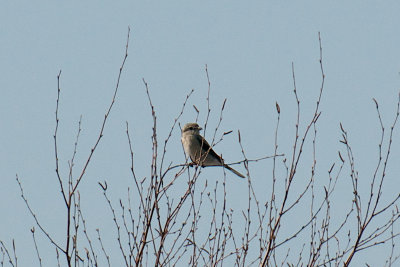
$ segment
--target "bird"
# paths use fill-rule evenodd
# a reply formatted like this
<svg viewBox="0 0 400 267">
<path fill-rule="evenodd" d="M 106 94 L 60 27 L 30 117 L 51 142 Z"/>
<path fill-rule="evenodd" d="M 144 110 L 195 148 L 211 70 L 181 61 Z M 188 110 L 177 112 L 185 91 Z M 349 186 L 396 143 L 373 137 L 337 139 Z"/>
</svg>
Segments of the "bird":
<svg viewBox="0 0 400 267">
<path fill-rule="evenodd" d="M 182 134 L 181 139 L 185 153 L 186 155 L 190 157 L 191 161 L 195 164 L 202 167 L 211 166 L 221 166 L 227 169 L 243 179 L 245 176 L 229 166 L 225 163 L 221 156 L 216 153 L 205 139 L 204 137 L 199 134 L 202 129 L 197 123 L 186 123 L 182 129 Z"/>
</svg>

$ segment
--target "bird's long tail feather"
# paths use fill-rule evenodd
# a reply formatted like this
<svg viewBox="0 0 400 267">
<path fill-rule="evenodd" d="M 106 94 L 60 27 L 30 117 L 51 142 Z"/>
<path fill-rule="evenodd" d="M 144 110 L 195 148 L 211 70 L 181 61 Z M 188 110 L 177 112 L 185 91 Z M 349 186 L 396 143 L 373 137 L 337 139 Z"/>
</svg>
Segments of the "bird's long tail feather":
<svg viewBox="0 0 400 267">
<path fill-rule="evenodd" d="M 225 164 L 224 167 L 232 172 L 238 176 L 242 178 L 245 178 L 245 176 L 229 166 Z"/>
</svg>

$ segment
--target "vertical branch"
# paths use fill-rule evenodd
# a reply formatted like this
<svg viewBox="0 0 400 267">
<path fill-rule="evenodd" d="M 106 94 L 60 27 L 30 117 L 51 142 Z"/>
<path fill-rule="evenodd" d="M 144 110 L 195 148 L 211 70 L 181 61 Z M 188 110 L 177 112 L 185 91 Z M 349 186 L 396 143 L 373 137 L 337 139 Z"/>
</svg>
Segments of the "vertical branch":
<svg viewBox="0 0 400 267">
<path fill-rule="evenodd" d="M 126 42 L 125 49 L 125 53 L 119 72 L 116 85 L 112 99 L 107 111 L 105 114 L 102 125 L 100 130 L 99 135 L 95 143 L 90 152 L 86 162 L 81 172 L 81 173 L 76 181 L 72 191 L 70 195 L 74 193 L 83 177 L 89 164 L 92 157 L 100 141 L 103 136 L 103 134 L 107 120 L 109 116 L 116 99 L 117 92 L 118 92 L 121 75 L 125 65 L 126 60 L 128 56 L 128 52 L 130 35 L 130 28 L 128 27 L 127 41 Z"/>
<path fill-rule="evenodd" d="M 183 114 L 184 110 L 188 100 L 194 91 L 194 89 L 192 89 L 185 99 L 180 112 L 176 118 L 175 117 L 174 122 L 167 137 L 164 142 L 163 152 L 161 161 L 160 166 L 160 177 L 162 180 L 163 176 L 162 174 L 164 159 L 167 151 L 166 150 L 167 144 L 172 135 L 172 133 L 175 127 L 177 122 Z"/>
<path fill-rule="evenodd" d="M 57 266 L 60 267 L 61 266 L 60 263 L 60 258 L 57 246 L 56 249 L 55 247 L 56 252 Z"/>
<path fill-rule="evenodd" d="M 147 245 L 147 236 L 151 231 L 153 215 L 156 210 L 159 216 L 158 199 L 159 187 L 158 183 L 157 166 L 157 149 L 158 147 L 157 142 L 156 121 L 156 117 L 153 104 L 152 105 L 147 83 L 143 78 L 143 82 L 146 88 L 146 91 L 151 109 L 152 113 L 153 123 L 152 146 L 152 152 L 151 175 L 151 179 L 149 188 L 146 199 L 145 216 L 144 227 L 140 242 L 140 246 L 137 255 L 135 259 L 135 263 L 137 266 L 141 263 L 143 256 L 144 250 Z M 160 229 L 161 227 L 160 220 L 158 220 Z"/>
<path fill-rule="evenodd" d="M 378 210 L 378 206 L 381 202 L 381 199 L 384 181 L 386 176 L 386 172 L 391 152 L 391 148 L 393 140 L 393 133 L 399 117 L 400 111 L 400 93 L 399 95 L 395 117 L 391 125 L 385 156 L 379 180 L 379 186 L 375 189 L 375 183 L 377 170 L 375 170 L 370 187 L 371 187 L 366 212 L 362 218 L 361 199 L 357 191 L 357 173 L 354 169 L 354 161 L 352 151 L 348 141 L 347 135 L 342 126 L 341 127 L 343 134 L 343 139 L 342 143 L 345 144 L 350 162 L 351 172 L 350 176 L 352 177 L 355 198 L 354 200 L 357 208 L 358 232 L 354 243 L 349 251 L 349 254 L 344 264 L 348 266 L 358 251 L 387 242 L 393 238 L 384 238 L 383 236 L 400 217 L 400 213 L 396 204 L 400 198 L 400 194 L 398 194 L 390 201 Z M 382 214 L 390 208 L 393 209 L 391 218 L 387 222 L 380 225 L 369 235 L 365 236 L 368 227 L 373 219 Z M 378 113 L 378 117 L 381 123 L 381 118 L 377 101 L 374 99 Z M 381 158 L 381 152 L 380 150 L 377 169 L 379 169 Z M 383 124 L 381 124 L 382 135 L 384 131 Z M 398 236 L 400 233 L 392 234 L 392 236 Z M 379 146 L 381 150 L 382 145 L 382 140 Z M 378 238 L 382 238 L 384 240 L 379 240 Z M 372 198 L 375 193 L 376 197 Z"/>
<path fill-rule="evenodd" d="M 268 224 L 269 230 L 271 233 L 273 229 L 273 218 L 277 216 L 278 209 L 276 205 L 276 197 L 275 193 L 276 187 L 275 189 L 276 183 L 276 178 L 277 180 L 276 173 L 276 159 L 278 147 L 278 134 L 280 119 L 280 107 L 278 103 L 276 102 L 277 115 L 277 120 L 275 129 L 274 144 L 274 153 L 273 162 L 272 175 L 273 177 L 271 194 L 270 205 L 269 220 Z M 266 233 L 268 232 L 266 229 Z"/>
<path fill-rule="evenodd" d="M 59 111 L 60 91 L 61 91 L 60 86 L 60 82 L 61 70 L 60 70 L 58 75 L 57 76 L 57 93 L 56 108 L 55 115 L 56 121 L 56 125 L 53 137 L 54 139 L 55 158 L 56 168 L 56 172 L 62 196 L 64 200 L 64 203 L 68 206 L 67 198 L 66 197 L 66 193 L 64 192 L 64 188 L 62 180 L 59 169 L 58 147 L 57 144 L 57 137 L 59 122 L 58 111 Z"/>
<path fill-rule="evenodd" d="M 393 137 L 393 132 L 397 123 L 399 117 L 400 111 L 400 94 L 399 92 L 398 98 L 396 115 L 394 120 L 391 126 L 390 131 L 388 146 L 386 152 L 385 160 L 383 164 L 382 174 L 381 174 L 379 187 L 377 193 L 377 195 L 374 208 L 373 207 L 373 215 L 376 211 L 382 192 L 382 188 L 385 176 L 386 176 L 386 171 L 389 158 L 391 150 L 391 148 Z"/>
<path fill-rule="evenodd" d="M 15 266 L 19 265 L 17 264 L 18 260 L 17 262 L 16 249 L 15 240 L 12 241 L 13 249 L 13 253 L 15 262 Z"/>
<path fill-rule="evenodd" d="M 134 168 L 134 155 L 133 151 L 132 144 L 129 132 L 129 126 L 127 121 L 126 124 L 126 131 L 130 153 L 131 165 L 130 169 L 135 182 L 136 187 L 139 194 L 141 205 L 140 207 L 145 207 L 145 204 L 143 196 L 143 191 L 141 187 L 139 185 L 138 179 L 135 173 Z"/>
<path fill-rule="evenodd" d="M 244 158 L 244 164 L 247 174 L 248 199 L 247 204 L 247 214 L 243 214 L 245 218 L 244 235 L 242 238 L 243 257 L 242 261 L 243 265 L 245 264 L 249 250 L 250 240 L 249 236 L 250 232 L 251 222 L 251 212 L 252 194 L 253 192 L 254 200 L 256 201 L 257 209 L 258 207 L 258 202 L 256 198 L 255 197 L 254 191 L 252 187 L 250 173 L 247 156 L 246 155 L 242 144 L 241 139 L 240 131 L 238 131 L 238 141 L 241 148 L 241 151 Z M 259 214 L 259 210 L 258 210 L 258 214 Z"/>
<path fill-rule="evenodd" d="M 115 101 L 119 86 L 121 76 L 128 54 L 128 50 L 130 30 L 128 27 L 128 32 L 125 53 L 119 72 L 116 85 L 112 99 L 104 118 L 99 134 L 94 146 L 91 150 L 82 170 L 80 174 L 74 182 L 73 179 L 73 173 L 74 161 L 76 153 L 79 136 L 81 129 L 81 118 L 80 120 L 72 158 L 69 164 L 68 189 L 68 194 L 66 193 L 60 171 L 59 160 L 58 141 L 57 137 L 58 135 L 59 117 L 60 91 L 61 93 L 60 85 L 61 69 L 57 77 L 57 95 L 55 116 L 56 118 L 56 124 L 53 137 L 54 139 L 54 148 L 56 168 L 56 172 L 61 192 L 66 208 L 67 221 L 66 226 L 66 243 L 64 248 L 57 244 L 50 235 L 44 228 L 31 208 L 24 194 L 23 189 L 18 177 L 16 175 L 16 179 L 21 191 L 21 195 L 29 211 L 34 219 L 36 224 L 49 240 L 56 248 L 58 264 L 59 266 L 59 250 L 65 255 L 68 266 L 72 266 L 74 260 L 77 265 L 79 261 L 83 261 L 79 256 L 77 249 L 79 221 L 80 215 L 77 211 L 79 208 L 79 203 L 76 202 L 75 193 L 84 175 L 94 153 L 103 135 L 106 123 Z M 72 227 L 74 227 L 74 235 L 71 236 Z M 72 243 L 72 250 L 71 247 L 71 241 Z M 75 256 L 73 260 L 73 255 Z"/>
<path fill-rule="evenodd" d="M 193 210 L 192 215 L 193 216 L 192 220 L 190 233 L 191 235 L 191 239 L 190 241 L 193 245 L 193 249 L 191 257 L 192 261 L 192 264 L 195 265 L 195 259 L 197 258 L 196 253 L 197 248 L 196 245 L 196 236 L 195 234 L 198 226 L 197 226 L 199 218 L 199 217 L 198 213 L 201 211 L 197 210 L 195 203 L 195 194 L 194 190 L 191 190 L 190 197 L 191 195 L 191 209 Z M 205 188 L 201 194 L 201 198 L 202 197 L 203 193 Z M 206 184 L 205 189 L 207 185 L 207 181 L 206 179 Z M 199 206 L 199 210 L 200 208 L 202 206 Z"/>
<path fill-rule="evenodd" d="M 128 27 L 127 41 L 125 47 L 125 53 L 119 72 L 116 85 L 112 99 L 107 111 L 104 117 L 102 125 L 97 139 L 94 146 L 91 150 L 82 170 L 81 173 L 69 191 L 68 199 L 66 203 L 67 207 L 67 221 L 66 246 L 64 252 L 67 259 L 68 266 L 71 266 L 71 258 L 72 252 L 70 255 L 70 246 L 71 238 L 70 234 L 71 230 L 71 210 L 74 196 L 77 189 L 84 175 L 94 153 L 100 141 L 103 136 L 103 134 L 107 120 L 109 116 L 115 101 L 119 86 L 121 76 L 126 60 L 128 56 L 128 52 L 130 33 L 130 28 Z"/>
<path fill-rule="evenodd" d="M 37 244 L 35 236 L 35 227 L 32 227 L 31 231 L 33 240 L 34 242 L 35 249 L 38 259 L 40 267 L 41 265 L 42 267 L 42 259 L 41 259 Z"/>
<path fill-rule="evenodd" d="M 300 134 L 299 136 L 300 113 L 300 102 L 297 93 L 296 81 L 295 80 L 294 64 L 292 64 L 293 91 L 296 99 L 297 109 L 297 117 L 295 129 L 295 138 L 292 153 L 292 157 L 289 174 L 286 180 L 285 190 L 282 202 L 277 215 L 271 222 L 267 248 L 260 265 L 264 267 L 268 265 L 271 256 L 275 249 L 276 237 L 281 225 L 282 216 L 289 210 L 294 207 L 304 195 L 304 194 L 308 189 L 312 181 L 309 182 L 304 191 L 297 199 L 294 203 L 287 208 L 287 202 L 291 186 L 297 170 L 298 164 L 302 156 L 303 148 L 311 127 L 316 123 L 320 115 L 319 107 L 324 86 L 325 76 L 322 63 L 322 47 L 320 34 L 318 34 L 319 45 L 320 49 L 320 63 L 322 79 L 319 95 L 316 104 L 313 116 L 302 135 L 301 141 L 299 142 Z"/>
<path fill-rule="evenodd" d="M 378 148 L 379 153 L 377 166 L 376 166 L 372 181 L 370 187 L 370 194 L 367 206 L 366 214 L 369 214 L 369 212 L 373 198 L 374 195 L 375 183 L 377 176 L 379 170 L 382 162 L 383 157 L 382 154 L 382 148 L 384 139 L 385 131 L 380 112 L 378 103 L 375 98 L 373 98 L 374 104 L 375 102 L 379 123 L 380 123 L 381 133 L 381 137 L 380 141 L 378 145 L 379 150 Z"/>
<path fill-rule="evenodd" d="M 18 266 L 17 265 L 17 263 L 15 260 L 15 264 L 7 248 L 3 242 L 4 241 L 0 240 L 1 247 L 3 254 L 3 261 L 1 262 L 3 266 L 4 258 L 4 254 L 6 254 L 8 258 L 9 263 L 14 267 Z M 13 248 L 14 246 L 14 239 L 13 241 Z"/>
<path fill-rule="evenodd" d="M 206 74 L 208 86 L 207 99 L 206 97 L 207 105 L 207 111 L 206 120 L 204 126 L 204 136 L 205 136 L 208 123 L 209 117 L 211 111 L 210 104 L 210 93 L 211 85 L 208 71 L 208 67 L 206 63 L 205 68 Z"/>
<path fill-rule="evenodd" d="M 91 261 L 93 261 L 95 266 L 99 266 L 97 260 L 97 256 L 95 252 L 93 247 L 92 242 L 87 231 L 86 222 L 83 216 L 82 211 L 80 205 L 80 200 L 78 203 L 78 207 L 77 207 L 80 220 L 81 220 L 83 227 L 83 232 L 85 236 L 87 242 L 88 242 L 90 250 L 90 254 L 89 255 L 89 251 L 86 251 L 88 260 L 90 260 L 90 255 L 91 253 L 93 260 Z"/>
<path fill-rule="evenodd" d="M 73 154 L 70 161 L 69 162 L 69 177 L 68 181 L 69 187 L 69 192 L 71 192 L 73 185 L 73 174 L 74 162 L 77 151 L 78 143 L 81 131 L 82 117 L 82 115 L 81 114 L 78 124 L 78 130 L 77 132 L 75 141 L 74 146 Z"/>
<path fill-rule="evenodd" d="M 102 251 L 107 260 L 108 265 L 109 267 L 111 266 L 110 263 L 110 258 L 108 254 L 106 252 L 101 238 L 99 229 L 96 229 L 97 235 L 98 233 L 98 238 L 101 248 Z"/>
<path fill-rule="evenodd" d="M 222 266 L 223 264 L 223 260 L 225 252 L 226 239 L 225 232 L 225 222 L 226 202 L 226 176 L 225 169 L 223 169 L 224 171 L 224 179 L 222 183 L 223 197 L 220 223 L 217 229 L 216 234 L 218 236 L 216 239 L 216 244 L 217 250 L 215 256 L 215 263 L 219 263 L 220 262 Z"/>
<path fill-rule="evenodd" d="M 110 200 L 107 195 L 107 187 L 103 187 L 101 184 L 101 186 L 103 189 L 103 194 L 109 206 L 112 213 L 114 223 L 116 227 L 117 231 L 117 239 L 119 246 L 119 248 L 121 252 L 126 266 L 129 267 L 131 266 L 128 263 L 127 257 L 121 241 L 121 233 L 120 228 L 121 228 L 118 222 L 115 214 L 115 210 L 112 205 Z M 137 264 L 136 266 L 138 266 Z"/>
</svg>

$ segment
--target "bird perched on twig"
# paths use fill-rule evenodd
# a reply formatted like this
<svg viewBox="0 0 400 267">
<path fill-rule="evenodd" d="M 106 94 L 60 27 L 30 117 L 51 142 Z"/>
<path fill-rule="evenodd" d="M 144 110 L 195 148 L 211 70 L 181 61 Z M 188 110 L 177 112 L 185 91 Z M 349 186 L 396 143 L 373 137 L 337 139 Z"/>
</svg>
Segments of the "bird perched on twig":
<svg viewBox="0 0 400 267">
<path fill-rule="evenodd" d="M 181 139 L 186 155 L 189 156 L 193 163 L 202 167 L 211 166 L 222 166 L 227 169 L 231 171 L 240 177 L 245 178 L 246 177 L 223 162 L 223 158 L 216 153 L 205 139 L 205 138 L 200 135 L 200 131 L 202 128 L 196 123 L 188 123 L 184 125 L 182 131 L 182 135 Z"/>
</svg>

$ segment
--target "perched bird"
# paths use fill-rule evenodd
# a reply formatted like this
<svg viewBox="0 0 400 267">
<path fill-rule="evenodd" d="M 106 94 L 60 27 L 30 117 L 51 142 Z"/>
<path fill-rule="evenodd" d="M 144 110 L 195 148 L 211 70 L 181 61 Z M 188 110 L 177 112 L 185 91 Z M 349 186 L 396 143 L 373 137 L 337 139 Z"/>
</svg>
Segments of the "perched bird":
<svg viewBox="0 0 400 267">
<path fill-rule="evenodd" d="M 231 171 L 240 177 L 245 179 L 245 176 L 240 173 L 224 163 L 222 157 L 215 153 L 206 140 L 200 134 L 201 127 L 196 123 L 188 123 L 184 125 L 182 131 L 182 135 L 181 139 L 186 155 L 189 156 L 193 163 L 202 167 L 209 166 L 222 166 L 227 169 Z"/>
</svg>

